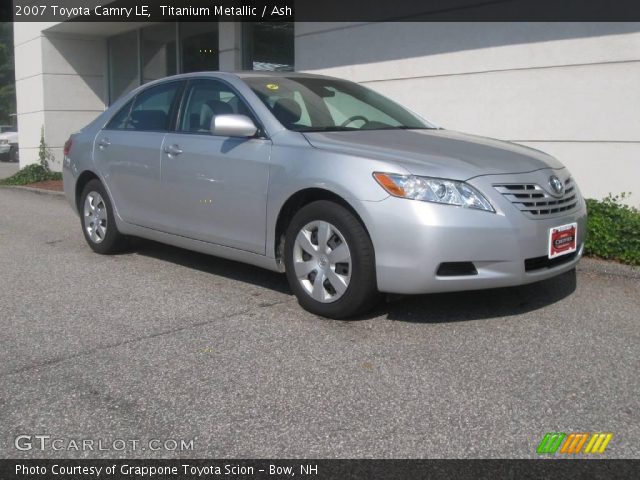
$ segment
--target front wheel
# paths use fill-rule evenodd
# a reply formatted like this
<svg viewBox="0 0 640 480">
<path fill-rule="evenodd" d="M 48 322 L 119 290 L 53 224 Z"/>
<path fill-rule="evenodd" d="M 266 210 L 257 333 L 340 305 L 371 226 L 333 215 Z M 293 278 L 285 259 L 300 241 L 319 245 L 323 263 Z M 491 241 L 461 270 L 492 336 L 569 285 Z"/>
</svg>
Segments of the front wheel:
<svg viewBox="0 0 640 480">
<path fill-rule="evenodd" d="M 322 200 L 314 202 L 304 207 L 296 213 L 287 230 L 285 238 L 285 265 L 288 281 L 301 306 L 312 313 L 335 319 L 341 319 L 364 313 L 375 305 L 378 294 L 376 284 L 374 249 L 368 234 L 358 219 L 347 209 L 336 203 Z"/>
</svg>

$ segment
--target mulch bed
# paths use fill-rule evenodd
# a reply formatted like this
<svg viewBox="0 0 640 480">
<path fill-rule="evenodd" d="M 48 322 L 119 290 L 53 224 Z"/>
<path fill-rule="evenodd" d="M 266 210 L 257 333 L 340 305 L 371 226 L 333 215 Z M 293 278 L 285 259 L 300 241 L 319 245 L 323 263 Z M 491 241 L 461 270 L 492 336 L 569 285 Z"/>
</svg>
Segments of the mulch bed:
<svg viewBox="0 0 640 480">
<path fill-rule="evenodd" d="M 37 182 L 26 185 L 29 187 L 41 189 L 46 190 L 59 191 L 63 191 L 63 180 L 48 180 L 46 181 Z"/>
</svg>

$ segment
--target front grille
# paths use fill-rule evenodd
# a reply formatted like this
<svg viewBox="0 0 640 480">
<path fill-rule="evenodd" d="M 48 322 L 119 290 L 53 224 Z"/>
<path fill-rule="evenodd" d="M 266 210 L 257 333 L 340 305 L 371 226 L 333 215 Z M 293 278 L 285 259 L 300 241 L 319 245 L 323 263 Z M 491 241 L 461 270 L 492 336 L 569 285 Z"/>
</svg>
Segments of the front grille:
<svg viewBox="0 0 640 480">
<path fill-rule="evenodd" d="M 546 256 L 537 257 L 526 259 L 524 262 L 525 267 L 525 271 L 528 272 L 537 270 L 553 268 L 569 262 L 576 258 L 577 255 L 580 248 L 575 252 L 551 259 Z"/>
<path fill-rule="evenodd" d="M 562 197 L 554 197 L 539 185 L 531 183 L 523 184 L 497 184 L 493 186 L 500 193 L 526 215 L 534 218 L 538 218 L 555 214 L 571 210 L 577 207 L 579 201 L 577 191 L 573 179 L 570 177 L 565 180 L 565 189 Z"/>
</svg>

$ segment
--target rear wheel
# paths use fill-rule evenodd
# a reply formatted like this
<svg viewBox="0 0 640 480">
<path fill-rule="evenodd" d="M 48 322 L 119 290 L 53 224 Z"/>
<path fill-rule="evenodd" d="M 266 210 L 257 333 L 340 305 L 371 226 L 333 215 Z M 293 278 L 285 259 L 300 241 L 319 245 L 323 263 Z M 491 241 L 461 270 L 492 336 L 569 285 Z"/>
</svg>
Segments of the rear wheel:
<svg viewBox="0 0 640 480">
<path fill-rule="evenodd" d="M 288 281 L 301 306 L 310 312 L 330 318 L 341 319 L 364 313 L 375 305 L 377 297 L 374 250 L 368 234 L 357 218 L 348 210 L 341 205 L 328 201 L 316 201 L 302 208 L 293 218 L 287 230 L 285 241 L 285 264 Z"/>
<path fill-rule="evenodd" d="M 117 229 L 111 202 L 103 185 L 99 180 L 95 179 L 88 182 L 84 188 L 81 197 L 79 206 L 80 210 L 82 231 L 87 242 L 92 250 L 101 254 L 110 254 L 122 251 L 127 245 L 126 238 Z"/>
</svg>

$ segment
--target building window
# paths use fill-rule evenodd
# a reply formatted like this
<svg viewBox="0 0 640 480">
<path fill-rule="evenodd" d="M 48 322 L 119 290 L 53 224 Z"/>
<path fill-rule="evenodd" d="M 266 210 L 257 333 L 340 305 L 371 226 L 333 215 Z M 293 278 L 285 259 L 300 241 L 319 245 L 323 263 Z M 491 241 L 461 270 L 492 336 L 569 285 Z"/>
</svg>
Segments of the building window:
<svg viewBox="0 0 640 480">
<path fill-rule="evenodd" d="M 179 25 L 181 52 L 181 72 L 185 73 L 199 71 L 207 71 L 218 70 L 219 66 L 218 37 L 218 24 L 214 22 L 194 22 L 192 23 L 184 23 Z"/>
<path fill-rule="evenodd" d="M 150 26 L 108 38 L 109 76 L 109 103 L 112 103 L 120 97 L 141 84 L 178 73 L 219 70 L 219 30 L 217 22 L 194 22 L 192 23 L 166 23 Z M 242 36 L 243 48 L 243 68 L 250 70 L 263 70 L 292 71 L 294 67 L 294 22 L 257 22 L 243 24 Z"/>
<path fill-rule="evenodd" d="M 121 96 L 139 85 L 138 44 L 138 31 L 132 31 L 112 37 L 108 39 L 109 85 L 109 99 L 111 103 Z"/>
<path fill-rule="evenodd" d="M 195 23 L 166 23 L 147 27 L 108 38 L 109 77 L 109 103 L 111 104 L 120 97 L 140 85 L 150 81 L 178 73 L 212 70 L 217 70 L 219 61 L 218 42 L 218 22 L 199 22 Z"/>
<path fill-rule="evenodd" d="M 249 70 L 294 71 L 294 22 L 257 22 L 255 23 L 244 23 L 242 36 L 243 46 L 243 68 Z"/>
<path fill-rule="evenodd" d="M 173 23 L 167 23 L 148 27 L 141 29 L 141 49 L 142 83 L 144 83 L 178 73 L 177 72 L 176 38 L 176 25 Z"/>
</svg>

